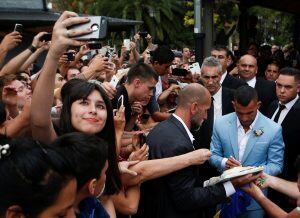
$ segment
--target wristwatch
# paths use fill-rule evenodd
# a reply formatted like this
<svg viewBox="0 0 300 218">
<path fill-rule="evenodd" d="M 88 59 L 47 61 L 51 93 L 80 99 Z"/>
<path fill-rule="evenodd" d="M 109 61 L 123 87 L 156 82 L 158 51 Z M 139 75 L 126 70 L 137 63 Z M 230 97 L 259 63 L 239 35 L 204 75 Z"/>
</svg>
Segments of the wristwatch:
<svg viewBox="0 0 300 218">
<path fill-rule="evenodd" d="M 38 49 L 32 45 L 31 45 L 27 48 L 33 53 Z"/>
</svg>

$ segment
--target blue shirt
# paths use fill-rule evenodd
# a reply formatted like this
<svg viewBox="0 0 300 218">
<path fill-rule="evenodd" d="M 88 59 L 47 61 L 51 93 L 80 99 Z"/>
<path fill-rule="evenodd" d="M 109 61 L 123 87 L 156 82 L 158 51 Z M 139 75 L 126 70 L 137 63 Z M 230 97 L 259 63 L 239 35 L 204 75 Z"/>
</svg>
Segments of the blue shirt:
<svg viewBox="0 0 300 218">
<path fill-rule="evenodd" d="M 94 197 L 90 197 L 82 201 L 79 206 L 80 212 L 80 214 L 77 214 L 76 217 L 79 218 L 108 218 L 110 217 L 98 199 Z"/>
</svg>

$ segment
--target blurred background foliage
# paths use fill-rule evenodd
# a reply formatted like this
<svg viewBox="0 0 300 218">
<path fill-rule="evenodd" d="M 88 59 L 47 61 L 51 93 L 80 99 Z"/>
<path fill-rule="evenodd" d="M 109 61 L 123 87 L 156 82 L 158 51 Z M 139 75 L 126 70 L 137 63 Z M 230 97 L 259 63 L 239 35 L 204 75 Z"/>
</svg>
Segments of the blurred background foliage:
<svg viewBox="0 0 300 218">
<path fill-rule="evenodd" d="M 53 3 L 53 10 L 59 11 L 68 10 L 74 11 L 83 14 L 108 16 L 112 17 L 144 21 L 144 24 L 137 27 L 137 30 L 144 31 L 148 31 L 153 37 L 157 43 L 165 43 L 174 48 L 180 48 L 184 45 L 193 46 L 194 10 L 194 4 L 192 0 L 63 0 L 47 0 Z M 281 45 L 291 42 L 293 32 L 292 28 L 293 24 L 293 16 L 285 13 L 260 7 L 254 7 L 249 9 L 249 15 L 253 15 L 258 18 L 256 39 L 259 44 L 266 43 L 275 43 Z M 236 30 L 240 13 L 238 6 L 235 2 L 222 0 L 215 0 L 213 16 L 214 22 L 215 43 L 228 43 L 229 37 L 232 43 L 238 44 L 239 36 Z M 113 34 L 111 38 L 122 38 L 122 36 Z"/>
</svg>

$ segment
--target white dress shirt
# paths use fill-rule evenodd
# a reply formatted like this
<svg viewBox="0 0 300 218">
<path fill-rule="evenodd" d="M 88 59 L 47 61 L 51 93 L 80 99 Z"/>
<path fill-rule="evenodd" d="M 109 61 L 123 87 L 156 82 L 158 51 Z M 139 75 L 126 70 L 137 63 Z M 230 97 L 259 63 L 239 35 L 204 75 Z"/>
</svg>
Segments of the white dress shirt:
<svg viewBox="0 0 300 218">
<path fill-rule="evenodd" d="M 235 189 L 230 181 L 228 181 L 224 183 L 223 184 L 226 194 L 227 198 L 228 197 L 235 193 L 236 192 Z M 194 139 L 195 140 L 192 134 L 189 129 L 181 118 L 174 113 L 172 115 L 182 124 L 188 135 L 192 143 L 193 143 Z M 193 145 L 194 151 L 195 149 Z"/>
<path fill-rule="evenodd" d="M 227 75 L 227 71 L 226 69 L 225 73 L 222 74 L 220 82 L 222 84 L 224 80 Z"/>
<path fill-rule="evenodd" d="M 245 131 L 238 118 L 237 120 L 238 138 L 239 161 L 241 162 L 245 151 L 246 147 L 247 144 L 252 131 L 253 131 L 253 128 L 256 122 L 258 117 L 258 112 L 255 118 L 255 119 L 250 126 L 249 130 L 246 133 Z"/>
<path fill-rule="evenodd" d="M 253 78 L 248 81 L 247 80 L 247 84 L 253 88 L 255 88 L 256 81 L 256 77 Z"/>
<path fill-rule="evenodd" d="M 156 90 L 155 89 L 155 94 L 156 100 L 157 100 L 159 96 L 162 92 L 162 83 L 161 76 L 159 76 L 158 79 L 158 81 L 155 88 Z"/>
<path fill-rule="evenodd" d="M 246 133 L 238 118 L 237 119 L 237 124 L 238 144 L 238 148 L 239 156 L 238 161 L 241 162 L 245 151 L 246 147 L 247 144 L 252 131 L 253 131 L 253 127 L 255 124 L 258 118 L 258 111 L 257 114 L 254 120 L 250 126 L 249 130 Z M 229 158 L 223 158 L 221 164 L 222 168 L 225 169 L 226 163 L 228 159 Z"/>
<path fill-rule="evenodd" d="M 172 115 L 184 126 L 184 128 L 186 131 L 192 143 L 193 143 L 194 139 L 195 140 L 192 133 L 191 132 L 184 122 L 181 118 L 182 117 L 177 116 L 174 112 Z M 195 151 L 195 148 L 194 149 Z"/>
<path fill-rule="evenodd" d="M 220 87 L 220 89 L 212 96 L 214 100 L 213 105 L 214 103 L 214 123 L 217 118 L 222 117 L 222 87 Z"/>
<path fill-rule="evenodd" d="M 294 99 L 289 102 L 285 104 L 285 109 L 282 110 L 278 119 L 278 122 L 277 123 L 281 125 L 286 116 L 289 111 L 293 106 L 295 104 L 299 97 L 297 94 L 296 97 Z M 277 107 L 277 108 L 273 115 L 271 119 L 274 121 L 274 119 L 279 109 L 279 107 Z M 282 104 L 281 102 L 278 103 Z"/>
</svg>

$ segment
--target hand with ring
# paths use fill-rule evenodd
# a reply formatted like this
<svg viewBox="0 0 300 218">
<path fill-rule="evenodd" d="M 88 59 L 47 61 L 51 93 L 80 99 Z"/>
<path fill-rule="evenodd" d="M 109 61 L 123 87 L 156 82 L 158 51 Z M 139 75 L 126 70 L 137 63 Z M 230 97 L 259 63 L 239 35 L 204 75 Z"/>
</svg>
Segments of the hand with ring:
<svg viewBox="0 0 300 218">
<path fill-rule="evenodd" d="M 78 15 L 77 14 L 73 12 L 65 11 L 56 22 L 53 29 L 51 45 L 48 54 L 57 59 L 58 60 L 62 54 L 66 51 L 69 46 L 80 46 L 85 44 L 85 42 L 78 41 L 74 39 L 70 38 L 73 37 L 90 33 L 92 31 L 91 28 L 84 29 L 80 29 L 68 30 L 71 26 L 83 23 L 85 23 L 89 22 L 89 18 L 87 17 L 78 17 Z"/>
</svg>

